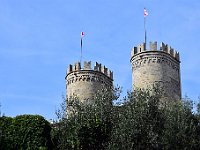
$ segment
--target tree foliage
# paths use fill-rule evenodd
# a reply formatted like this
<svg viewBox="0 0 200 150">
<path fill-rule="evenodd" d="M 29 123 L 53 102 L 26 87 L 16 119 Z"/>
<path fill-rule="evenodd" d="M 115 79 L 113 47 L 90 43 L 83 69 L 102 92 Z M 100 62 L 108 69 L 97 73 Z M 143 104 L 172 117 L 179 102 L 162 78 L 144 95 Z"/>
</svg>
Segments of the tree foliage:
<svg viewBox="0 0 200 150">
<path fill-rule="evenodd" d="M 61 105 L 61 109 L 56 112 L 58 119 L 57 126 L 53 131 L 53 135 L 57 137 L 57 145 L 58 149 L 85 149 L 89 150 L 98 149 L 103 149 L 108 143 L 110 136 L 112 124 L 111 120 L 112 110 L 112 100 L 118 95 L 113 95 L 109 90 L 102 88 L 93 98 L 92 103 L 82 103 L 76 98 L 70 98 L 68 103 L 68 107 L 65 107 L 66 103 L 65 99 Z M 67 108 L 71 110 L 68 116 L 66 116 Z"/>
<path fill-rule="evenodd" d="M 1 140 L 0 149 L 4 150 L 27 149 L 33 150 L 40 149 L 52 149 L 51 139 L 50 134 L 51 128 L 49 122 L 45 120 L 42 116 L 36 115 L 21 115 L 14 118 L 6 117 L 5 116 L 0 118 L 0 127 L 2 132 L 1 136 Z"/>
<path fill-rule="evenodd" d="M 12 146 L 13 138 L 12 122 L 13 119 L 11 117 L 7 117 L 3 116 L 1 117 L 0 118 L 0 149 L 4 150 L 5 148 L 5 150 L 8 149 L 13 149 L 13 144 Z"/>
<path fill-rule="evenodd" d="M 14 118 L 2 116 L 0 118 L 0 149 L 4 150 L 25 149 L 44 149 L 67 150 L 122 150 L 126 149 L 137 150 L 141 150 L 145 149 L 150 150 L 158 150 L 162 149 L 167 150 L 175 149 L 176 150 L 189 149 L 196 150 L 200 149 L 200 103 L 197 104 L 197 111 L 194 113 L 194 103 L 187 97 L 181 100 L 173 100 L 163 99 L 161 90 L 159 88 L 155 88 L 147 90 L 137 90 L 128 93 L 126 97 L 122 101 L 123 103 L 113 105 L 111 102 L 119 97 L 120 88 L 116 88 L 113 92 L 102 87 L 96 94 L 88 103 L 81 103 L 79 99 L 74 96 L 66 101 L 63 97 L 63 102 L 60 109 L 56 111 L 57 119 L 54 124 L 50 125 L 43 117 L 36 115 L 22 115 Z"/>
<path fill-rule="evenodd" d="M 97 93 L 93 100 L 95 102 L 90 105 L 82 103 L 76 98 L 70 100 L 70 105 L 73 109 L 73 114 L 70 118 L 64 117 L 65 118 L 60 117 L 56 131 L 59 136 L 57 144 L 58 144 L 58 149 L 99 149 L 114 150 L 133 149 L 137 150 L 144 149 L 154 150 L 159 149 L 200 149 L 200 117 L 199 113 L 193 113 L 193 104 L 190 99 L 176 100 L 167 100 L 162 98 L 162 92 L 157 88 L 146 90 L 136 90 L 127 94 L 123 101 L 124 103 L 120 105 L 110 105 L 110 102 L 118 97 L 120 89 L 119 87 L 114 93 L 103 89 Z M 66 113 L 66 110 L 62 111 Z"/>
</svg>

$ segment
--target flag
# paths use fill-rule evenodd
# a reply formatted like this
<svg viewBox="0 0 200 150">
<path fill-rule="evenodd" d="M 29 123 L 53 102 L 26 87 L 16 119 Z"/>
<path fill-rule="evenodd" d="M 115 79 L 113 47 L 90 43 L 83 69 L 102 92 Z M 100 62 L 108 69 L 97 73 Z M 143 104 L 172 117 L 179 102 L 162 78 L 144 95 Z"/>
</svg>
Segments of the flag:
<svg viewBox="0 0 200 150">
<path fill-rule="evenodd" d="M 84 32 L 81 32 L 81 38 L 85 37 L 84 36 Z"/>
<path fill-rule="evenodd" d="M 148 13 L 146 9 L 144 7 L 144 17 L 148 16 Z"/>
</svg>

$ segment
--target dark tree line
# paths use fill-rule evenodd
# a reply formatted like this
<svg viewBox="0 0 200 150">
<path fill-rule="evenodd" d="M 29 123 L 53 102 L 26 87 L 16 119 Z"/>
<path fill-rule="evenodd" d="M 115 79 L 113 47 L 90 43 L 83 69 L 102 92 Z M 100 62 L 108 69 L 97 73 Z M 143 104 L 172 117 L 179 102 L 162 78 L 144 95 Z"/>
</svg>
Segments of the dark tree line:
<svg viewBox="0 0 200 150">
<path fill-rule="evenodd" d="M 14 118 L 4 117 L 0 117 L 0 149 L 33 149 L 78 150 L 138 150 L 142 149 L 157 150 L 163 149 L 169 150 L 173 149 L 177 150 L 188 149 L 196 150 L 200 149 L 200 104 L 197 104 L 197 108 L 194 113 L 194 104 L 190 99 L 186 98 L 180 101 L 174 100 L 163 100 L 161 97 L 161 92 L 156 88 L 148 90 L 136 90 L 127 94 L 120 104 L 111 105 L 111 102 L 119 97 L 120 88 L 116 88 L 114 93 L 107 90 L 103 89 L 96 94 L 93 99 L 93 103 L 84 104 L 75 98 L 71 98 L 66 108 L 66 99 L 61 105 L 60 109 L 56 111 L 57 117 L 57 121 L 51 125 L 41 116 L 37 116 L 25 115 Z M 66 112 L 69 108 L 72 110 L 69 117 Z"/>
</svg>

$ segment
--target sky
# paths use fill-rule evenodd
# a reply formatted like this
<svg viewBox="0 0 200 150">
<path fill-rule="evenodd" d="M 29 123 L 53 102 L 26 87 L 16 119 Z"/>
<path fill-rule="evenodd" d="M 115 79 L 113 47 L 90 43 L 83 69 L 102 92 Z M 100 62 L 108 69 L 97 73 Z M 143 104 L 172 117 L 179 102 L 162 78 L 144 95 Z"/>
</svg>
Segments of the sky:
<svg viewBox="0 0 200 150">
<path fill-rule="evenodd" d="M 114 72 L 114 84 L 123 87 L 122 97 L 126 94 L 127 90 L 131 90 L 132 86 L 130 55 L 132 47 L 136 46 L 144 41 L 144 20 L 143 11 L 145 6 L 149 14 L 146 19 L 147 37 L 147 42 L 154 41 L 163 42 L 170 45 L 180 53 L 181 65 L 181 76 L 182 96 L 188 95 L 194 102 L 198 102 L 200 82 L 200 50 L 198 41 L 200 38 L 200 0 L 94 0 L 11 0 L 0 0 L 0 93 L 1 113 L 13 117 L 24 114 L 38 114 L 44 116 L 47 120 L 56 118 L 55 111 L 63 100 L 61 96 L 66 95 L 66 86 L 65 79 L 67 66 L 80 60 L 80 34 L 83 30 L 85 34 L 83 41 L 83 60 L 101 63 Z"/>
</svg>

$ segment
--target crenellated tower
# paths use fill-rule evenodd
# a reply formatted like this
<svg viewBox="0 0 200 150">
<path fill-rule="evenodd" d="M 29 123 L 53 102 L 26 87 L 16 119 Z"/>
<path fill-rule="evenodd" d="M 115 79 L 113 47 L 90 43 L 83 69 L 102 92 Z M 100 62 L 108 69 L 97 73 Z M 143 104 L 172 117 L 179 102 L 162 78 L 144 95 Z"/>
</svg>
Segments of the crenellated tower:
<svg viewBox="0 0 200 150">
<path fill-rule="evenodd" d="M 136 88 L 145 88 L 143 89 L 150 88 L 156 84 L 162 87 L 164 91 L 163 92 L 165 98 L 177 100 L 181 98 L 181 90 L 180 69 L 180 62 L 179 53 L 172 48 L 168 45 L 162 42 L 158 51 L 157 46 L 157 42 L 150 42 L 150 46 L 149 44 L 150 49 L 146 50 L 145 46 L 145 42 L 132 49 L 131 54 L 132 74 L 132 83 L 133 89 Z"/>
<path fill-rule="evenodd" d="M 85 102 L 89 100 L 89 102 L 91 101 L 95 93 L 103 87 L 105 87 L 111 89 L 113 85 L 113 72 L 104 66 L 96 62 L 93 68 L 92 69 L 91 62 L 91 61 L 87 62 L 84 62 L 84 66 L 85 67 L 81 68 L 81 64 L 82 63 L 78 62 L 73 65 L 70 64 L 67 70 L 66 81 L 66 85 L 67 97 L 74 97 L 74 96 L 78 97 L 81 102 Z"/>
</svg>

